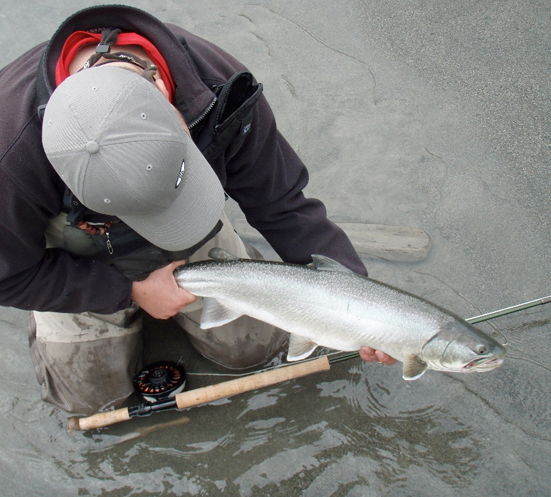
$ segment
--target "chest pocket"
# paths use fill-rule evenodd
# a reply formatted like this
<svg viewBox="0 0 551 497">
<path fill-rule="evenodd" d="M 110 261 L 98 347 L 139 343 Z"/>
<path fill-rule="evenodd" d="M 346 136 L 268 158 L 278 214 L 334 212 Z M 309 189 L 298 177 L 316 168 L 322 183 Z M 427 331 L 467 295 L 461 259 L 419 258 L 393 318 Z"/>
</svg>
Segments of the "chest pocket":
<svg viewBox="0 0 551 497">
<path fill-rule="evenodd" d="M 238 151 L 251 129 L 253 118 L 253 109 L 261 95 L 263 88 L 261 83 L 255 84 L 252 75 L 248 72 L 239 72 L 234 75 L 223 85 L 217 88 L 218 99 L 216 105 L 208 115 L 200 134 L 196 139 L 196 144 L 207 160 L 210 162 L 222 156 L 228 161 Z"/>
</svg>

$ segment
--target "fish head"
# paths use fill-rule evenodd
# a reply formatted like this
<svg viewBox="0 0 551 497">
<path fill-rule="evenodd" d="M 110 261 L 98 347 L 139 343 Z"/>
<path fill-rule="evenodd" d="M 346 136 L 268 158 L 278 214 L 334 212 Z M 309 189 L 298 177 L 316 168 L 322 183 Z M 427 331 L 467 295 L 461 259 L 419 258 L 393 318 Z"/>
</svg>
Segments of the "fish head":
<svg viewBox="0 0 551 497">
<path fill-rule="evenodd" d="M 458 372 L 465 373 L 490 371 L 502 365 L 506 351 L 504 346 L 491 337 L 464 321 L 457 320 L 444 324 L 438 332 L 423 346 L 421 356 L 423 361 L 427 364 L 429 369 L 452 372 Z"/>
</svg>

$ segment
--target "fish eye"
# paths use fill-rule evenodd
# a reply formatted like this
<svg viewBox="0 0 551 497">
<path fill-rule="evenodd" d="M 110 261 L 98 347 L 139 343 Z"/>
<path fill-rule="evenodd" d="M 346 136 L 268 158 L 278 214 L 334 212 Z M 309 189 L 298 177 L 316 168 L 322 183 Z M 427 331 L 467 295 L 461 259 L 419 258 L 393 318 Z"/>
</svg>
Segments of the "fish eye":
<svg viewBox="0 0 551 497">
<path fill-rule="evenodd" d="M 479 356 L 480 355 L 486 354 L 487 350 L 487 347 L 483 345 L 478 345 L 476 348 L 476 352 Z"/>
</svg>

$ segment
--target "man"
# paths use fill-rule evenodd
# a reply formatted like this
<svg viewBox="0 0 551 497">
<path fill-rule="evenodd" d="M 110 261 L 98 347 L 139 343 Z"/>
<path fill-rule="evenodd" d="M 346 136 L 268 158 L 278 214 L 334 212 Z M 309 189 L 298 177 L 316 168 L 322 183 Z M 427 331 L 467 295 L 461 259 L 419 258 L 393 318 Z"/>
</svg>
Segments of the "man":
<svg viewBox="0 0 551 497">
<path fill-rule="evenodd" d="M 0 304 L 33 311 L 31 326 L 31 354 L 44 399 L 68 411 L 86 414 L 122 403 L 132 392 L 131 378 L 141 365 L 141 322 L 138 307 L 160 320 L 175 316 L 196 348 L 207 358 L 229 369 L 250 369 L 270 360 L 282 345 L 285 334 L 246 317 L 221 329 L 199 331 L 200 301 L 176 285 L 172 273 L 179 264 L 207 258 L 209 248 L 220 246 L 240 257 L 258 256 L 237 237 L 223 211 L 225 193 L 238 201 L 250 224 L 261 232 L 285 262 L 308 264 L 312 253 L 328 255 L 362 275 L 366 270 L 343 232 L 327 219 L 324 206 L 318 200 L 305 198 L 302 191 L 309 179 L 304 165 L 277 130 L 273 116 L 260 87 L 241 64 L 219 48 L 175 26 L 166 25 L 141 10 L 122 6 L 102 6 L 82 10 L 65 21 L 50 41 L 32 49 L 0 72 L 0 180 L 2 187 L 2 243 L 0 247 Z M 394 359 L 364 347 L 361 358 L 391 364 Z"/>
</svg>

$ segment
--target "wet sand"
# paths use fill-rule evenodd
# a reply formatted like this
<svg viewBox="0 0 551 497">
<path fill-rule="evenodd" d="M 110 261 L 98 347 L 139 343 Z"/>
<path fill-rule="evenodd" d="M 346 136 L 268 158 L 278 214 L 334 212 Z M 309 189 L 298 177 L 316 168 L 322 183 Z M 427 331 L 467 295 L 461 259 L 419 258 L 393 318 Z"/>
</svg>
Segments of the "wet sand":
<svg viewBox="0 0 551 497">
<path fill-rule="evenodd" d="M 167 21 L 174 22 L 217 43 L 246 63 L 263 84 L 284 135 L 296 148 L 312 172 L 307 194 L 324 200 L 331 218 L 338 222 L 413 226 L 428 232 L 432 243 L 428 258 L 414 264 L 365 257 L 370 276 L 430 299 L 465 318 L 550 294 L 549 154 L 551 145 L 549 69 L 551 12 L 544 1 L 457 3 L 349 2 L 263 1 L 251 4 L 213 0 L 207 8 L 200 3 L 153 0 L 132 3 Z M 551 304 L 478 325 L 509 346 L 505 365 L 486 374 L 450 375 L 430 371 L 415 383 L 402 381 L 400 368 L 365 364 L 358 360 L 335 365 L 331 371 L 183 412 L 164 413 L 96 431 L 69 435 L 65 432 L 66 414 L 42 402 L 27 350 L 25 312 L 0 309 L 0 353 L 2 450 L 0 454 L 2 496 L 142 495 L 317 496 L 388 496 L 551 495 L 551 479 L 548 469 L 551 450 L 549 336 Z M 33 45 L 49 38 L 65 17 L 93 2 L 61 1 L 49 6 L 10 0 L 0 8 L 1 67 Z M 175 325 L 147 322 L 150 359 L 184 359 L 189 372 L 213 371 L 187 345 Z M 228 379 L 208 376 L 190 376 L 191 388 Z M 274 251 L 260 242 L 257 246 L 271 259 Z M 242 217 L 235 206 L 229 207 L 231 219 Z"/>
</svg>

